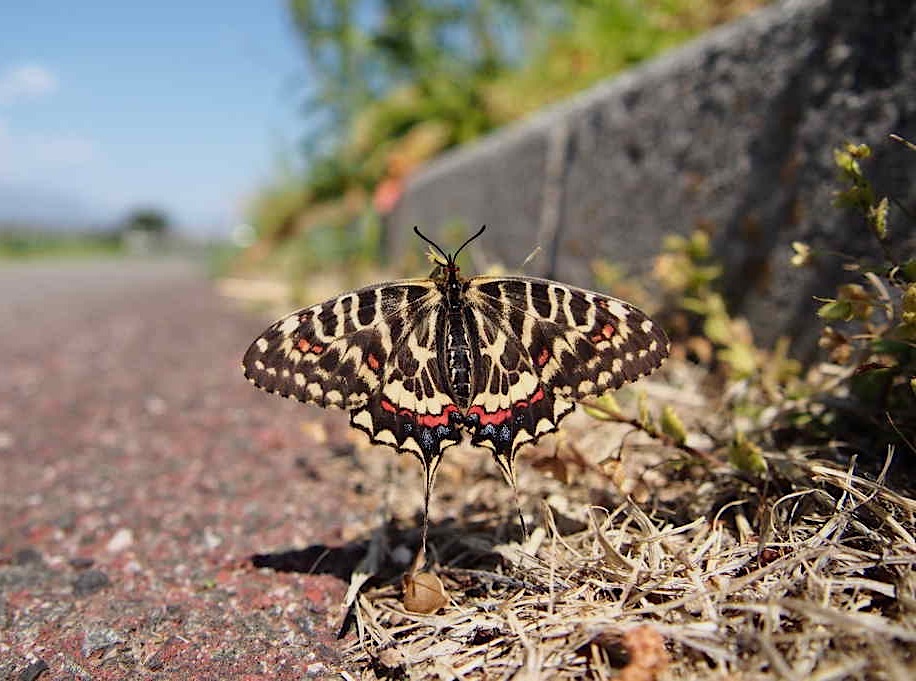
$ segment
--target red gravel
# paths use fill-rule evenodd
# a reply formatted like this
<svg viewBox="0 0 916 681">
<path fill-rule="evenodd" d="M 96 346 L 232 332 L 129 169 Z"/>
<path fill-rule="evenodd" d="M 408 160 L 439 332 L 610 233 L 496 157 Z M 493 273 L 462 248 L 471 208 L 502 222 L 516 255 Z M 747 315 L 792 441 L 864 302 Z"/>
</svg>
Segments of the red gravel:
<svg viewBox="0 0 916 681">
<path fill-rule="evenodd" d="M 118 263 L 6 268 L 0 274 L 0 354 L 3 358 L 0 412 L 0 678 L 57 679 L 188 678 L 301 679 L 334 675 L 342 642 L 337 640 L 345 584 L 335 577 L 255 568 L 253 554 L 276 554 L 322 544 L 340 545 L 347 521 L 369 518 L 379 499 L 361 496 L 341 481 L 341 465 L 327 465 L 333 455 L 310 437 L 306 422 L 341 425 L 338 415 L 265 396 L 244 382 L 239 367 L 240 355 L 268 320 L 251 317 L 219 297 L 192 267 L 180 263 Z"/>
</svg>

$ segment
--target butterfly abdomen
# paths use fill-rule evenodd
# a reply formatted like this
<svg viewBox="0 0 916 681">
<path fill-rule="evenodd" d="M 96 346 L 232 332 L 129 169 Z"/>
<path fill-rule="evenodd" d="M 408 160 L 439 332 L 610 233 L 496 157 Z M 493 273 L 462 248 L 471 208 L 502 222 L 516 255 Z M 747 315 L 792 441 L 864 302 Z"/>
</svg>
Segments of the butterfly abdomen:
<svg viewBox="0 0 916 681">
<path fill-rule="evenodd" d="M 444 353 L 442 357 L 445 362 L 445 366 L 441 367 L 443 375 L 447 376 L 453 398 L 460 409 L 466 409 L 470 401 L 471 395 L 472 373 L 473 369 L 470 345 L 462 307 L 453 307 L 448 311 Z"/>
</svg>

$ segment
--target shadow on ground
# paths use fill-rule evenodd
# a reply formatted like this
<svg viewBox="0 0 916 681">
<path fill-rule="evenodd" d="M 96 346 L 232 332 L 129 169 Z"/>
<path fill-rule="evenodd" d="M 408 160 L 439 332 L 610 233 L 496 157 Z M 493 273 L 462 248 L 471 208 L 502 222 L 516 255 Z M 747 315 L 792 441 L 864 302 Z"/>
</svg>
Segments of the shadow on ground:
<svg viewBox="0 0 916 681">
<path fill-rule="evenodd" d="M 317 544 L 301 549 L 251 555 L 251 563 L 258 568 L 269 568 L 279 572 L 292 572 L 308 574 L 329 574 L 347 582 L 366 557 L 373 542 L 383 549 L 380 562 L 370 583 L 378 584 L 399 580 L 405 572 L 420 546 L 421 532 L 418 526 L 403 528 L 393 521 L 377 529 L 371 538 L 359 539 L 340 546 Z M 452 519 L 429 527 L 428 553 L 430 562 L 454 568 L 492 570 L 502 565 L 503 559 L 494 549 L 499 543 L 522 540 L 520 525 L 491 522 L 460 523 Z"/>
</svg>

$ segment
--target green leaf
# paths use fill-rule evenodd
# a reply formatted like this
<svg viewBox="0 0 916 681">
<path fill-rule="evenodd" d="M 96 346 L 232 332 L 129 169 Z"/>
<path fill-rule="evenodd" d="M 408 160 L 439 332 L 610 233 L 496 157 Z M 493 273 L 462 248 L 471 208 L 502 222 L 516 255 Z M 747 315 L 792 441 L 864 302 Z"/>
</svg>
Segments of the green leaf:
<svg viewBox="0 0 916 681">
<path fill-rule="evenodd" d="M 717 315 L 708 317 L 703 324 L 703 331 L 705 336 L 715 343 L 721 345 L 726 344 L 731 337 L 731 328 L 730 321 L 726 316 Z"/>
<path fill-rule="evenodd" d="M 878 354 L 886 354 L 901 357 L 906 355 L 913 351 L 912 345 L 909 343 L 893 339 L 880 338 L 873 341 L 869 346 L 872 352 Z"/>
<path fill-rule="evenodd" d="M 582 403 L 584 411 L 594 419 L 606 421 L 611 420 L 616 416 L 621 414 L 621 410 L 614 397 L 610 394 L 605 394 L 586 403 Z"/>
<path fill-rule="evenodd" d="M 638 423 L 649 432 L 654 429 L 653 419 L 649 410 L 645 393 L 641 391 L 638 394 Z"/>
<path fill-rule="evenodd" d="M 904 293 L 902 300 L 902 305 L 904 312 L 916 313 L 916 284 L 909 285 Z"/>
<path fill-rule="evenodd" d="M 877 204 L 869 207 L 866 213 L 866 217 L 870 226 L 878 239 L 884 241 L 887 237 L 887 228 L 888 200 L 886 196 Z"/>
<path fill-rule="evenodd" d="M 759 446 L 749 441 L 742 432 L 738 432 L 730 445 L 728 455 L 729 461 L 733 467 L 742 472 L 760 476 L 766 475 L 768 469 L 768 465 Z"/>
<path fill-rule="evenodd" d="M 718 357 L 729 366 L 733 378 L 738 379 L 750 377 L 757 371 L 757 353 L 756 349 L 752 344 L 736 342 L 717 352 Z"/>
<path fill-rule="evenodd" d="M 663 432 L 674 440 L 678 445 L 682 445 L 686 442 L 687 432 L 682 421 L 670 405 L 666 405 L 663 409 L 660 418 L 660 425 Z"/>
<path fill-rule="evenodd" d="M 700 261 L 709 258 L 711 253 L 709 236 L 705 231 L 697 230 L 691 234 L 686 250 L 691 259 L 695 261 Z"/>
<path fill-rule="evenodd" d="M 834 300 L 822 305 L 818 310 L 817 315 L 823 319 L 831 321 L 850 321 L 853 317 L 853 304 L 848 301 L 840 301 Z"/>
<path fill-rule="evenodd" d="M 901 265 L 900 271 L 907 282 L 916 282 L 916 259 L 910 259 Z"/>
</svg>

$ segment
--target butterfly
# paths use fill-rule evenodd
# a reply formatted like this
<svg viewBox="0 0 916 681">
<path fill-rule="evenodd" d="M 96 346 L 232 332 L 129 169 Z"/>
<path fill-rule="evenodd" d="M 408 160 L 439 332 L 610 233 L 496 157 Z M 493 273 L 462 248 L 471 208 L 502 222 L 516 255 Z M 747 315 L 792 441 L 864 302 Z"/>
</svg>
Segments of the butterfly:
<svg viewBox="0 0 916 681">
<path fill-rule="evenodd" d="M 607 393 L 658 368 L 670 352 L 665 332 L 645 314 L 626 301 L 549 280 L 522 276 L 478 276 L 464 279 L 455 260 L 462 250 L 485 231 L 485 225 L 450 255 L 414 227 L 414 232 L 434 249 L 435 268 L 429 278 L 392 281 L 365 287 L 289 314 L 269 326 L 248 348 L 242 363 L 246 378 L 264 391 L 325 407 L 347 409 L 352 426 L 365 432 L 372 442 L 416 455 L 424 468 L 426 484 L 423 536 L 425 550 L 430 492 L 442 453 L 469 433 L 472 444 L 489 448 L 504 477 L 516 492 L 514 460 L 518 449 L 554 431 L 579 400 Z"/>
</svg>

